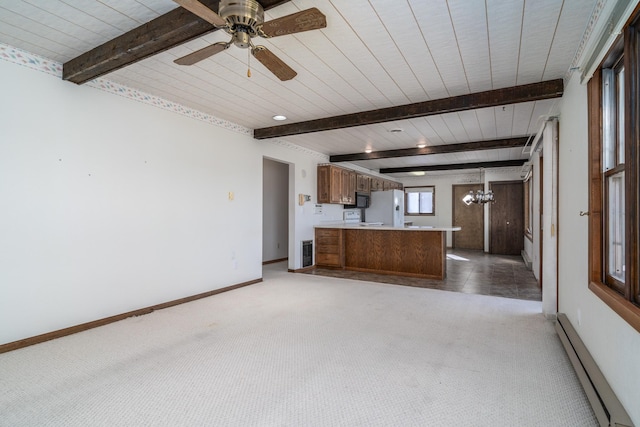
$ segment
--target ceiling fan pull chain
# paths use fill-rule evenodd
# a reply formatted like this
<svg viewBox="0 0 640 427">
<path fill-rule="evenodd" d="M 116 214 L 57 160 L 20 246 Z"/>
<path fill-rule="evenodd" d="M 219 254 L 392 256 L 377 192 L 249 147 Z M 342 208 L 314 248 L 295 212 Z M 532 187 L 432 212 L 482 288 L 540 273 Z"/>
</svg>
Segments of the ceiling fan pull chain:
<svg viewBox="0 0 640 427">
<path fill-rule="evenodd" d="M 251 53 L 251 49 L 247 49 L 248 53 L 248 64 L 247 77 L 249 78 L 251 77 L 250 62 Z"/>
</svg>

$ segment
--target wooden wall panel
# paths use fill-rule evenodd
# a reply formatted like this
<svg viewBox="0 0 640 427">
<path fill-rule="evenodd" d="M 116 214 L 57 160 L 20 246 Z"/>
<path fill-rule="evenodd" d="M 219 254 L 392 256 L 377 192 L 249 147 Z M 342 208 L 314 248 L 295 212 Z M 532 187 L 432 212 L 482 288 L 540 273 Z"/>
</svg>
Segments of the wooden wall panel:
<svg viewBox="0 0 640 427">
<path fill-rule="evenodd" d="M 345 268 L 350 270 L 367 271 L 389 274 L 396 274 L 417 277 L 440 279 L 444 279 L 446 272 L 446 260 L 445 233 L 440 231 L 403 231 L 364 229 L 345 229 L 344 233 L 345 251 Z"/>
</svg>

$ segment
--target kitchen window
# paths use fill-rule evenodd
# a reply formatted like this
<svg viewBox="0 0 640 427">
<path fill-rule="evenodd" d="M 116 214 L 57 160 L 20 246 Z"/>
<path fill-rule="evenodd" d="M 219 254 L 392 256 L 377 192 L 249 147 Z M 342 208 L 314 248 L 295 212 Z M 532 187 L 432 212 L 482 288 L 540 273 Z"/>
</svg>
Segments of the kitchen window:
<svg viewBox="0 0 640 427">
<path fill-rule="evenodd" d="M 421 187 L 405 187 L 405 215 L 435 215 L 435 186 L 423 186 Z"/>
<path fill-rule="evenodd" d="M 640 332 L 640 278 L 639 193 L 640 183 L 638 170 L 640 150 L 640 106 L 638 92 L 640 81 L 640 66 L 637 60 L 640 50 L 640 17 L 636 15 L 610 51 L 588 84 L 589 124 L 589 173 L 590 177 L 589 226 L 590 241 L 589 256 L 589 288 L 632 326 Z"/>
</svg>

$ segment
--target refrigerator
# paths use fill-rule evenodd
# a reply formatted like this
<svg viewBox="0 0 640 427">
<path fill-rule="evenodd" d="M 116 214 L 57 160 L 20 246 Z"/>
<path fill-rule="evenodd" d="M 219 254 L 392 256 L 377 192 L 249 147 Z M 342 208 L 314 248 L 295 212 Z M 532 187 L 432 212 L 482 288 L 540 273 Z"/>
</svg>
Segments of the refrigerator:
<svg viewBox="0 0 640 427">
<path fill-rule="evenodd" d="M 404 227 L 404 192 L 401 190 L 388 190 L 386 191 L 372 191 L 370 198 L 370 207 L 366 209 L 366 219 L 367 223 L 377 223 L 381 222 L 383 226 Z"/>
</svg>

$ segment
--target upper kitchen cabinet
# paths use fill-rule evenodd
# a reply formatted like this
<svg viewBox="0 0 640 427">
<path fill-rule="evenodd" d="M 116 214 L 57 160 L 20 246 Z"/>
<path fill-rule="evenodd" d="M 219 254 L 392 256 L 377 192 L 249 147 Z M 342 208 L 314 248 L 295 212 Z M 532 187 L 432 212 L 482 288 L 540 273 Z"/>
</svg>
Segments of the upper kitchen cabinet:
<svg viewBox="0 0 640 427">
<path fill-rule="evenodd" d="M 370 188 L 371 191 L 381 191 L 385 188 L 383 188 L 384 179 L 376 177 L 372 177 L 371 179 Z"/>
<path fill-rule="evenodd" d="M 403 189 L 403 185 L 401 183 L 393 181 L 385 180 L 383 183 L 383 190 L 392 190 L 394 189 L 401 190 Z"/>
<path fill-rule="evenodd" d="M 356 192 L 358 193 L 362 193 L 366 194 L 370 193 L 371 189 L 371 177 L 367 175 L 360 174 L 356 174 Z"/>
<path fill-rule="evenodd" d="M 355 171 L 350 170 L 331 165 L 318 165 L 317 172 L 317 187 L 318 203 L 349 204 L 355 203 L 356 181 L 356 175 Z"/>
<path fill-rule="evenodd" d="M 343 203 L 348 204 L 355 204 L 356 198 L 356 172 L 348 169 L 343 169 L 342 174 L 342 193 Z"/>
<path fill-rule="evenodd" d="M 356 192 L 367 194 L 373 191 L 379 191 L 393 189 L 403 190 L 403 185 L 398 182 L 382 178 L 358 173 L 355 171 L 330 164 L 322 164 L 317 167 L 317 186 L 318 203 L 343 204 L 351 205 L 355 204 L 356 198 Z"/>
</svg>

